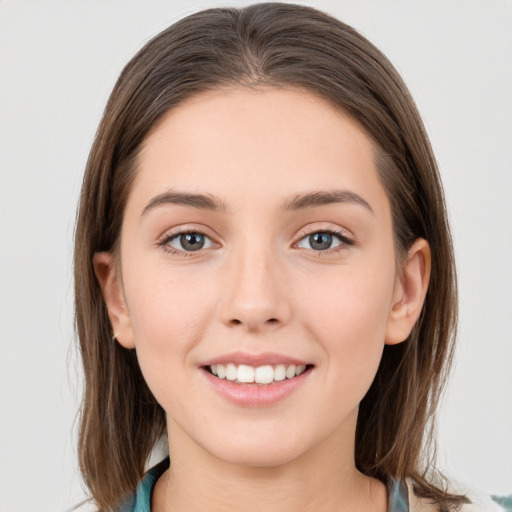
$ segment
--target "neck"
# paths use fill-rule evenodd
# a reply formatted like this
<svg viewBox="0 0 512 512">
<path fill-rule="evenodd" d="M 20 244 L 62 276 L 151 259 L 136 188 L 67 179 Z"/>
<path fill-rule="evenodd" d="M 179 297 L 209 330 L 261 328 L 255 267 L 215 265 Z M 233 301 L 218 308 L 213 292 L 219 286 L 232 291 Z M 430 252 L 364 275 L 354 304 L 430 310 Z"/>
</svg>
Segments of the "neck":
<svg viewBox="0 0 512 512">
<path fill-rule="evenodd" d="M 231 510 L 281 512 L 293 510 L 304 512 L 322 511 L 385 512 L 387 508 L 387 495 L 385 487 L 382 483 L 361 474 L 354 466 L 354 435 L 349 442 L 340 435 L 333 436 L 294 460 L 274 467 L 258 467 L 242 466 L 221 460 L 204 450 L 194 442 L 176 425 L 169 424 L 169 448 L 171 467 L 159 480 L 154 492 L 152 511 L 157 512 L 192 512 L 208 510 L 212 512 Z"/>
</svg>

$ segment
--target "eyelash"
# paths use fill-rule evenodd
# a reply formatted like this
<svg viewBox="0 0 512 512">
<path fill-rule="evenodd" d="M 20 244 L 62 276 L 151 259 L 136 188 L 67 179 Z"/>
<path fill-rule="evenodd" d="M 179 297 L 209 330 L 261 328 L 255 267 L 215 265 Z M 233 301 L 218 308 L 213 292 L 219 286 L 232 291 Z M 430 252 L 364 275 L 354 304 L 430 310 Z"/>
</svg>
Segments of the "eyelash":
<svg viewBox="0 0 512 512">
<path fill-rule="evenodd" d="M 302 235 L 298 242 L 313 234 L 319 233 L 333 235 L 339 239 L 341 244 L 331 249 L 316 251 L 312 249 L 307 249 L 314 253 L 316 257 L 320 257 L 338 252 L 346 248 L 346 247 L 355 245 L 354 240 L 350 239 L 342 232 L 335 229 L 315 229 L 302 234 Z M 193 257 L 195 252 L 200 252 L 200 250 L 196 251 L 185 251 L 176 249 L 168 244 L 173 240 L 180 236 L 188 234 L 197 234 L 206 238 L 210 238 L 203 231 L 195 229 L 197 230 L 185 230 L 172 233 L 164 237 L 157 245 L 167 252 L 171 254 L 187 257 Z"/>
<path fill-rule="evenodd" d="M 307 232 L 303 233 L 299 241 L 299 242 L 313 234 L 319 233 L 332 235 L 338 238 L 341 243 L 337 246 L 333 248 L 325 250 L 319 250 L 307 249 L 310 251 L 317 257 L 322 257 L 331 255 L 343 250 L 351 246 L 355 245 L 354 240 L 350 238 L 345 234 L 338 230 L 330 228 L 325 229 L 313 229 Z"/>
</svg>

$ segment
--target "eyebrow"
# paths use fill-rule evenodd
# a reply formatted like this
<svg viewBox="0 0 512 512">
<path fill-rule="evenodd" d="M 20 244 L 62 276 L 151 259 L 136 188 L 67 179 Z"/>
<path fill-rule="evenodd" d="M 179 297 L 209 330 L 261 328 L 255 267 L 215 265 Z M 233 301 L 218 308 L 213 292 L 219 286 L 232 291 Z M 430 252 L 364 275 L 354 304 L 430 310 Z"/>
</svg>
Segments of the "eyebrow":
<svg viewBox="0 0 512 512">
<path fill-rule="evenodd" d="M 369 203 L 356 193 L 346 190 L 337 189 L 333 190 L 326 190 L 314 191 L 302 194 L 298 194 L 284 204 L 283 209 L 287 211 L 291 211 L 308 208 L 321 206 L 330 204 L 343 203 L 349 203 L 361 205 L 374 214 L 374 212 Z"/>
<path fill-rule="evenodd" d="M 332 190 L 319 190 L 295 195 L 290 199 L 284 202 L 281 208 L 285 211 L 293 211 L 333 204 L 340 203 L 349 203 L 361 205 L 374 214 L 374 212 L 369 203 L 356 193 L 347 190 L 337 189 Z M 226 203 L 210 194 L 193 193 L 173 190 L 169 190 L 152 198 L 140 215 L 144 215 L 158 206 L 172 204 L 191 207 L 197 209 L 224 213 L 228 211 L 228 207 Z"/>
<path fill-rule="evenodd" d="M 169 190 L 152 198 L 142 212 L 143 215 L 158 206 L 169 204 L 173 204 L 191 207 L 196 209 L 213 211 L 218 212 L 225 212 L 228 210 L 227 206 L 224 202 L 212 195 L 208 194 L 203 194 L 184 192 Z"/>
</svg>

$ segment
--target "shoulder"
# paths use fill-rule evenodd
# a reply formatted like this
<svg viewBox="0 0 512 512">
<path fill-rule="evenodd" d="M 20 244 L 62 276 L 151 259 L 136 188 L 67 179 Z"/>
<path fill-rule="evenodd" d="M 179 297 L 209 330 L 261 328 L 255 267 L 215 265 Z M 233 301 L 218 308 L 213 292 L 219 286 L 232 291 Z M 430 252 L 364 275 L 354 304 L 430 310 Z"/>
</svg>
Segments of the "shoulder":
<svg viewBox="0 0 512 512">
<path fill-rule="evenodd" d="M 490 496 L 463 485 L 457 485 L 451 490 L 457 493 L 463 494 L 467 496 L 471 503 L 462 505 L 458 512 L 509 512 L 493 500 Z M 413 490 L 412 482 L 407 479 L 409 507 L 409 512 L 438 512 L 438 507 L 428 499 L 417 497 Z"/>
</svg>

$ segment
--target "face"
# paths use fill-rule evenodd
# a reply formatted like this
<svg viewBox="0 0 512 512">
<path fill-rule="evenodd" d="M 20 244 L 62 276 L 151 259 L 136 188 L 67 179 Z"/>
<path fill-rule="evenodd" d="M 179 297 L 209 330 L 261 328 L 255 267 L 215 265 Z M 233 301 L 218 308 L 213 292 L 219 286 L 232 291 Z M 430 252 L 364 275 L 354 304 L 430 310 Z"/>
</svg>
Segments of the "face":
<svg viewBox="0 0 512 512">
<path fill-rule="evenodd" d="M 136 177 L 127 202 L 121 235 L 120 266 L 116 273 L 107 257 L 96 262 L 97 269 L 105 264 L 103 284 L 113 326 L 121 345 L 135 349 L 147 383 L 168 416 L 169 439 L 184 439 L 203 452 L 228 462 L 257 466 L 273 466 L 291 461 L 310 451 L 341 439 L 353 444 L 358 406 L 375 376 L 385 343 L 400 342 L 408 333 L 397 335 L 400 308 L 407 300 L 405 287 L 397 281 L 390 205 L 374 163 L 374 144 L 348 116 L 306 91 L 236 88 L 199 94 L 170 111 L 148 136 L 140 154 Z"/>
</svg>

